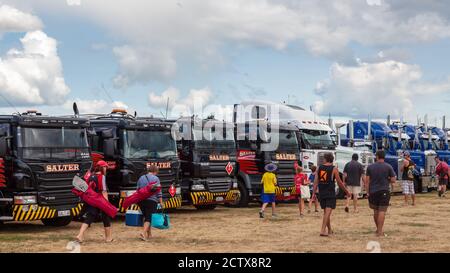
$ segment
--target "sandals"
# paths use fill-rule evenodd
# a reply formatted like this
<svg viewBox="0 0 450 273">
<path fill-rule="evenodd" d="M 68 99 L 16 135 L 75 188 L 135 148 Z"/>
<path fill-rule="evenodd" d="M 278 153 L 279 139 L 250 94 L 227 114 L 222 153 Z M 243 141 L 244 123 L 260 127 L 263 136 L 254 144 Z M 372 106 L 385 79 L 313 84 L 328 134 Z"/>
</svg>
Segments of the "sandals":
<svg viewBox="0 0 450 273">
<path fill-rule="evenodd" d="M 110 241 L 104 241 L 107 243 L 111 243 L 115 241 L 115 239 L 111 239 Z"/>
<path fill-rule="evenodd" d="M 84 242 L 85 241 L 78 239 L 80 238 L 75 238 L 74 242 L 75 242 L 79 244 L 83 244 Z"/>
<path fill-rule="evenodd" d="M 144 233 L 143 235 L 141 232 L 140 237 L 141 240 L 146 242 L 147 241 L 149 240 L 146 238 L 145 239 Z"/>
</svg>

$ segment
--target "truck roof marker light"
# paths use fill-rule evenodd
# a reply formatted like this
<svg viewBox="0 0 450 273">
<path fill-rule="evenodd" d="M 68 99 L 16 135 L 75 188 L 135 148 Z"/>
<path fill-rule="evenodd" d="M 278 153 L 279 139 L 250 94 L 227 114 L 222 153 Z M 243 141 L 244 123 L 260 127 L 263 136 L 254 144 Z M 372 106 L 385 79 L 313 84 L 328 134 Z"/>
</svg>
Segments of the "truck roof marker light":
<svg viewBox="0 0 450 273">
<path fill-rule="evenodd" d="M 48 124 L 50 122 L 47 120 L 42 120 L 43 125 L 44 124 Z"/>
<path fill-rule="evenodd" d="M 127 114 L 127 111 L 125 109 L 121 108 L 114 108 L 113 110 L 112 108 L 112 113 L 115 114 Z"/>
</svg>

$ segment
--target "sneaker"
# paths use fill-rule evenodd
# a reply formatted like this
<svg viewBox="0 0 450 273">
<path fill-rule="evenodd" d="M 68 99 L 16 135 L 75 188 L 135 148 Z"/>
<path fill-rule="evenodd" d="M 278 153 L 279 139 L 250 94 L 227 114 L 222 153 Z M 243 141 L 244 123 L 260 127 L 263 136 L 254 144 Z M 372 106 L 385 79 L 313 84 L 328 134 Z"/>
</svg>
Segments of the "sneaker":
<svg viewBox="0 0 450 273">
<path fill-rule="evenodd" d="M 345 207 L 345 212 L 348 213 L 349 213 L 349 208 L 347 207 Z"/>
<path fill-rule="evenodd" d="M 261 211 L 259 213 L 260 218 L 264 218 L 264 213 L 265 212 Z"/>
</svg>

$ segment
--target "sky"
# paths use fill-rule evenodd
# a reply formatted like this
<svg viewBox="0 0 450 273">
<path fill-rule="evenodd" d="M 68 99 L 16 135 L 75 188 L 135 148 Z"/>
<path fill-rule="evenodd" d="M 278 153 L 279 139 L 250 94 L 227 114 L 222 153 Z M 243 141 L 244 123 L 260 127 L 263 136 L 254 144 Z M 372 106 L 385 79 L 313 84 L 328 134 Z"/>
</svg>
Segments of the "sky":
<svg viewBox="0 0 450 273">
<path fill-rule="evenodd" d="M 337 119 L 365 119 L 369 116 L 383 120 L 387 115 L 413 123 L 427 115 L 430 124 L 439 125 L 442 116 L 449 115 L 450 89 L 450 7 L 446 1 L 392 0 L 315 1 L 305 0 L 229 0 L 225 1 L 201 0 L 61 0 L 19 1 L 0 0 L 0 113 L 5 114 L 28 109 L 37 109 L 46 114 L 71 114 L 72 103 L 76 101 L 82 113 L 106 113 L 115 107 L 127 108 L 131 112 L 137 111 L 139 115 L 164 115 L 169 101 L 169 115 L 173 117 L 193 112 L 194 104 L 208 106 L 202 114 L 219 113 L 220 109 L 247 100 L 266 100 L 289 103 L 312 109 L 319 115 L 326 117 L 330 114 Z"/>
</svg>

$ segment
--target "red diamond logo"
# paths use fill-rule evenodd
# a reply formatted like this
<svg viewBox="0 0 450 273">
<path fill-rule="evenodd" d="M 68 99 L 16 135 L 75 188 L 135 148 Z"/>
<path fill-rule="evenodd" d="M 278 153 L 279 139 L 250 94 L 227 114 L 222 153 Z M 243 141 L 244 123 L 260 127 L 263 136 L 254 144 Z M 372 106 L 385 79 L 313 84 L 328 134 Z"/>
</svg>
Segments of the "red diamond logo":
<svg viewBox="0 0 450 273">
<path fill-rule="evenodd" d="M 231 175 L 232 171 L 233 173 L 233 169 L 234 169 L 232 164 L 230 163 L 232 162 L 228 162 L 228 165 L 227 163 L 225 170 L 226 168 L 226 173 L 227 171 L 228 175 Z"/>
<path fill-rule="evenodd" d="M 169 189 L 169 193 L 173 198 L 176 192 L 176 189 L 174 185 L 171 185 Z"/>
</svg>

